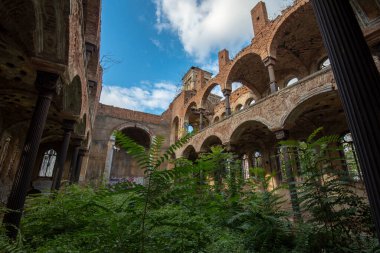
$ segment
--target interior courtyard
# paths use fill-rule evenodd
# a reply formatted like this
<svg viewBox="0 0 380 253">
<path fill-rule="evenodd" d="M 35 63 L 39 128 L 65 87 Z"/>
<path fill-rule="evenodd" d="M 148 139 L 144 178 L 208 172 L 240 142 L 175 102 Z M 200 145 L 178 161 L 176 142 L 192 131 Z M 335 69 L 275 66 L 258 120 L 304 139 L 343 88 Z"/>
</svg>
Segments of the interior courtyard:
<svg viewBox="0 0 380 253">
<path fill-rule="evenodd" d="M 180 91 L 161 115 L 120 108 L 100 103 L 103 70 L 101 63 L 101 0 L 42 1 L 12 0 L 0 0 L 0 201 L 3 206 L 15 210 L 23 208 L 27 193 L 55 192 L 69 184 L 90 185 L 115 185 L 128 181 L 142 186 L 149 183 L 138 162 L 117 143 L 115 131 L 121 132 L 147 150 L 158 135 L 164 137 L 160 152 L 164 153 L 179 140 L 191 134 L 191 139 L 171 153 L 171 159 L 185 158 L 193 162 L 211 151 L 213 147 L 219 146 L 239 160 L 241 173 L 244 180 L 255 176 L 250 168 L 262 167 L 267 175 L 273 175 L 270 184 L 271 189 L 279 187 L 292 178 L 286 171 L 290 158 L 285 155 L 288 151 L 279 147 L 278 142 L 290 140 L 306 140 L 314 130 L 322 127 L 321 136 L 336 135 L 342 139 L 336 145 L 343 147 L 343 151 L 333 155 L 350 160 L 354 165 L 340 163 L 339 167 L 348 172 L 354 179 L 360 193 L 365 195 L 366 189 L 372 199 L 378 197 L 364 183 L 363 175 L 378 180 L 379 170 L 373 174 L 362 170 L 353 140 L 359 133 L 352 133 L 353 119 L 341 97 L 339 79 L 335 74 L 319 23 L 311 0 L 296 0 L 272 21 L 268 16 L 266 4 L 260 0 L 250 11 L 252 22 L 252 41 L 232 57 L 227 49 L 218 52 L 218 73 L 211 73 L 197 66 L 189 66 L 188 71 L 183 77 Z M 351 0 L 350 4 L 370 52 L 374 66 L 380 71 L 380 3 L 376 0 Z M 283 188 L 287 201 L 284 205 L 285 209 L 292 210 L 293 192 Z M 5 215 L 4 220 L 13 224 L 19 224 L 21 217 Z M 375 108 L 372 116 L 377 123 L 380 119 L 379 108 Z M 292 162 L 289 169 L 295 172 L 299 169 L 300 163 Z M 379 100 L 379 88 L 368 99 Z M 373 212 L 380 212 L 378 200 L 376 205 L 372 202 Z M 338 70 L 347 74 L 346 69 L 336 66 Z M 212 92 L 217 88 L 224 96 Z M 379 143 L 378 134 L 372 138 Z M 361 54 L 352 50 L 353 55 Z M 290 157 L 296 156 L 295 150 Z"/>
</svg>

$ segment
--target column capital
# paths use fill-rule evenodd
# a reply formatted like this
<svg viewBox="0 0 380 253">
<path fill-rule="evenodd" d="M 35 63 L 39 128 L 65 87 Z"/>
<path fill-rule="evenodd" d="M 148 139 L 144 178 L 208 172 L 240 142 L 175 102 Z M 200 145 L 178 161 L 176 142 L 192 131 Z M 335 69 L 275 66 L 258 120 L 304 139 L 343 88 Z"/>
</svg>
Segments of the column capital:
<svg viewBox="0 0 380 253">
<path fill-rule="evenodd" d="M 264 62 L 265 67 L 267 67 L 271 65 L 272 65 L 272 66 L 276 64 L 277 61 L 276 58 L 272 57 L 273 56 L 269 56 L 263 59 L 263 64 Z"/>
<path fill-rule="evenodd" d="M 275 134 L 277 140 L 284 140 L 288 139 L 289 135 L 289 131 L 287 130 L 278 130 L 280 131 L 276 131 Z"/>
<path fill-rule="evenodd" d="M 89 149 L 87 148 L 80 148 L 79 150 L 79 154 L 80 156 L 84 156 L 88 154 L 89 153 Z"/>
<path fill-rule="evenodd" d="M 230 152 L 234 152 L 236 150 L 236 146 L 230 142 L 227 142 L 223 143 L 224 148 L 225 146 L 226 151 Z"/>
<path fill-rule="evenodd" d="M 76 137 L 72 137 L 72 138 L 71 142 L 72 146 L 76 147 L 80 147 L 82 144 L 83 139 Z"/>
<path fill-rule="evenodd" d="M 230 96 L 232 92 L 232 90 L 230 89 L 223 89 L 222 92 L 224 96 Z"/>
<path fill-rule="evenodd" d="M 75 120 L 64 119 L 62 125 L 62 129 L 66 131 L 71 132 L 74 130 L 74 126 L 76 122 Z"/>
<path fill-rule="evenodd" d="M 43 94 L 41 95 L 46 95 L 51 96 L 55 94 L 58 94 L 60 89 L 60 85 L 58 85 L 59 75 L 59 74 L 49 72 L 41 71 L 37 71 L 37 76 L 35 84 L 38 91 Z"/>
</svg>

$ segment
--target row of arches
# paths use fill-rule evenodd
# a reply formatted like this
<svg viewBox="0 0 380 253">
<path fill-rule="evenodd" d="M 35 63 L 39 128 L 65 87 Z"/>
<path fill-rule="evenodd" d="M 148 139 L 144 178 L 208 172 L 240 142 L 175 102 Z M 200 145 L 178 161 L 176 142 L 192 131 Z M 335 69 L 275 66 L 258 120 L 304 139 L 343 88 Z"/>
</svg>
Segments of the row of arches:
<svg viewBox="0 0 380 253">
<path fill-rule="evenodd" d="M 233 153 L 236 160 L 240 161 L 241 165 L 241 174 L 245 180 L 251 176 L 251 169 L 257 167 L 264 168 L 268 175 L 273 175 L 272 186 L 282 184 L 287 176 L 283 166 L 286 162 L 283 152 L 289 152 L 288 154 L 293 161 L 291 165 L 294 175 L 297 176 L 297 173 L 300 169 L 300 165 L 298 161 L 299 151 L 297 150 L 289 150 L 285 151 L 274 143 L 270 144 L 261 139 L 252 139 L 252 142 L 244 143 L 245 147 L 229 143 L 223 145 L 221 139 L 216 136 L 209 136 L 202 145 L 200 152 L 196 151 L 193 145 L 187 146 L 182 153 L 182 157 L 194 162 L 199 158 L 201 153 L 209 153 L 212 147 L 219 146 L 224 147 L 225 152 Z M 335 148 L 330 150 L 339 150 L 338 154 L 331 151 L 330 156 L 335 158 L 338 164 L 338 167 L 342 168 L 352 180 L 359 182 L 363 180 L 362 174 L 360 170 L 357 156 L 351 133 L 345 132 L 340 135 L 341 137 L 339 142 L 335 144 Z"/>
<path fill-rule="evenodd" d="M 219 109 L 222 103 L 227 103 L 222 91 L 234 91 L 233 87 L 236 82 L 247 88 L 253 95 L 255 102 L 279 90 L 293 85 L 308 76 L 328 66 L 329 62 L 325 55 L 327 55 L 317 23 L 310 3 L 306 1 L 301 1 L 290 8 L 276 21 L 276 25 L 265 35 L 265 40 L 270 42 L 262 45 L 267 47 L 267 50 L 260 50 L 259 46 L 255 47 L 249 46 L 244 49 L 217 75 L 213 79 L 209 80 L 204 88 L 197 90 L 198 94 L 193 99 L 190 103 L 195 103 L 189 107 L 203 108 L 212 113 L 214 113 L 213 117 L 204 118 L 210 123 L 214 123 L 223 118 L 223 112 L 219 111 L 217 116 L 216 111 L 210 110 L 210 97 L 216 86 L 220 98 L 212 107 Z M 231 109 L 237 111 L 244 108 L 244 104 L 235 104 Z M 182 115 L 175 115 L 184 118 L 184 122 L 190 122 L 193 120 L 187 118 L 188 110 Z M 194 129 L 199 129 L 199 121 L 197 126 L 193 126 Z M 225 108 L 227 116 L 229 108 Z M 266 55 L 261 52 L 268 52 Z"/>
<path fill-rule="evenodd" d="M 202 111 L 198 110 L 198 107 L 195 101 L 192 102 L 188 105 L 183 122 L 183 126 L 179 124 L 180 119 L 178 116 L 173 119 L 171 133 L 173 141 L 178 140 L 179 137 L 186 133 L 194 131 L 199 131 L 226 118 L 227 114 L 224 106 L 224 102 L 221 96 L 217 96 L 221 93 L 220 89 L 215 86 L 210 93 L 211 99 L 208 99 L 208 107 Z M 230 113 L 235 113 L 254 105 L 256 102 L 256 98 L 251 91 L 243 91 L 239 93 L 238 89 L 245 86 L 237 82 L 237 86 L 231 96 L 241 97 L 232 105 L 233 107 Z M 324 57 L 318 64 L 318 71 L 324 70 L 330 66 L 330 62 L 328 57 Z M 298 77 L 294 76 L 288 80 L 285 87 L 291 86 L 299 82 Z M 244 95 L 248 95 L 248 98 L 245 98 Z"/>
</svg>

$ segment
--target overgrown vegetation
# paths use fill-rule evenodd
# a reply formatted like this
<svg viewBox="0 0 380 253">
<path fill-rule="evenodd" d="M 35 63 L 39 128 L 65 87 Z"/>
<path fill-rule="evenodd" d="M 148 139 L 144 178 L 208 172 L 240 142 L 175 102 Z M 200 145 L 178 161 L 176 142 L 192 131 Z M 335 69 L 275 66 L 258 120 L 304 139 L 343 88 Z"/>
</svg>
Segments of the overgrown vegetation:
<svg viewBox="0 0 380 253">
<path fill-rule="evenodd" d="M 116 133 L 118 144 L 132 155 L 145 172 L 147 182 L 144 186 L 126 182 L 111 186 L 91 187 L 68 186 L 60 191 L 49 195 L 37 195 L 29 198 L 26 207 L 18 239 L 15 243 L 7 240 L 4 231 L 0 231 L 0 252 L 158 252 L 216 252 L 220 253 L 271 252 L 375 252 L 376 241 L 367 203 L 363 198 L 358 195 L 354 185 L 341 170 L 336 168 L 336 160 L 330 157 L 332 144 L 337 142 L 337 137 L 332 136 L 316 139 L 317 131 L 305 142 L 289 141 L 281 144 L 298 150 L 300 167 L 297 175 L 302 179 L 300 183 L 289 182 L 297 187 L 303 219 L 297 222 L 291 221 L 292 214 L 281 209 L 286 199 L 278 193 L 280 189 L 269 186 L 273 175 L 268 175 L 263 168 L 251 168 L 249 179 L 243 180 L 241 165 L 233 156 L 220 147 L 212 147 L 210 153 L 202 155 L 195 163 L 182 158 L 175 161 L 170 161 L 173 153 L 192 136 L 185 136 L 174 145 L 164 154 L 159 153 L 163 138 L 156 138 L 148 151 L 120 133 Z M 175 167 L 167 170 L 163 168 L 169 162 Z"/>
</svg>

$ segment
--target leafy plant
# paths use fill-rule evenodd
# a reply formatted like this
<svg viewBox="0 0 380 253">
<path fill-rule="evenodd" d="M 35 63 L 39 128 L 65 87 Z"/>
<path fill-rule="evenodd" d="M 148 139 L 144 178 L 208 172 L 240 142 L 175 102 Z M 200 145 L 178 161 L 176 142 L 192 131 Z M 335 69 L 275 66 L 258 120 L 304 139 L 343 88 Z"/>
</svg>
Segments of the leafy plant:
<svg viewBox="0 0 380 253">
<path fill-rule="evenodd" d="M 335 135 L 316 138 L 322 129 L 320 127 L 310 135 L 306 141 L 286 141 L 281 143 L 289 147 L 299 149 L 300 175 L 303 181 L 299 185 L 299 199 L 304 212 L 308 215 L 307 225 L 300 228 L 304 236 L 300 236 L 304 239 L 299 242 L 302 246 L 303 252 L 359 252 L 368 246 L 367 244 L 373 237 L 373 224 L 370 217 L 369 207 L 364 198 L 359 196 L 356 189 L 351 180 L 348 180 L 347 174 L 343 169 L 340 162 L 341 158 L 332 156 L 332 154 L 337 153 L 336 143 L 341 139 Z M 307 232 L 303 231 L 307 227 Z M 310 246 L 305 248 L 305 244 Z"/>
<path fill-rule="evenodd" d="M 297 188 L 305 222 L 292 223 L 288 212 L 283 211 L 284 198 L 279 193 L 279 188 L 271 188 L 270 183 L 273 177 L 262 168 L 251 168 L 249 180 L 243 180 L 241 162 L 232 154 L 227 152 L 221 147 L 212 147 L 210 153 L 201 155 L 194 163 L 183 158 L 171 161 L 172 154 L 192 136 L 186 136 L 170 147 L 168 151 L 161 153 L 162 138 L 156 138 L 148 151 L 120 133 L 116 133 L 117 143 L 135 158 L 141 169 L 145 171 L 146 185 L 139 185 L 128 182 L 97 187 L 72 185 L 51 194 L 42 194 L 28 198 L 19 236 L 16 242 L 9 241 L 0 228 L 0 252 L 111 252 L 166 252 L 230 253 L 307 252 L 376 252 L 376 241 L 373 236 L 372 223 L 366 202 L 356 192 L 350 180 L 335 167 L 337 160 L 331 157 L 331 148 L 337 137 L 324 137 L 317 139 L 318 130 L 306 141 L 288 141 L 286 146 L 300 149 L 301 176 L 304 181 L 293 185 Z M 172 163 L 171 169 L 166 169 L 168 163 Z"/>
</svg>

